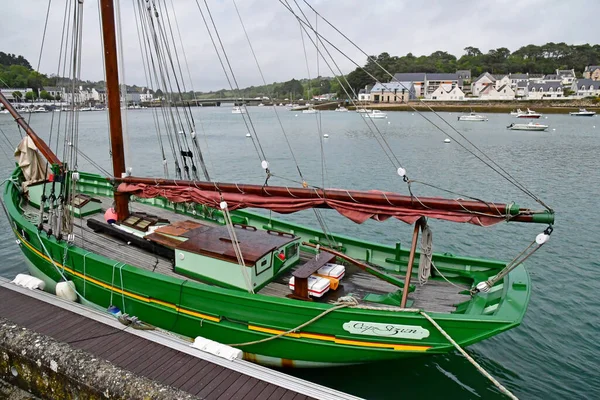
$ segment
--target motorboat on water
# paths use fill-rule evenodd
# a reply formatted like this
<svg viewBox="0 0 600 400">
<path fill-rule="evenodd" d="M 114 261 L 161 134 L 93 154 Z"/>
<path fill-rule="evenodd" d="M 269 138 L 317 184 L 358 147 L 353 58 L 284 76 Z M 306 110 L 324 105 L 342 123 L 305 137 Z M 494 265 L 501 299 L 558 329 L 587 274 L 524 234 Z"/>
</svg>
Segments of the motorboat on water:
<svg viewBox="0 0 600 400">
<path fill-rule="evenodd" d="M 358 113 L 369 113 L 369 110 L 364 108 L 357 108 L 356 111 Z"/>
<path fill-rule="evenodd" d="M 348 109 L 343 106 L 339 106 L 334 110 L 337 112 L 348 112 Z"/>
<path fill-rule="evenodd" d="M 518 114 L 517 113 L 517 118 L 527 118 L 538 119 L 543 115 L 527 108 L 527 110 L 526 112 L 522 112 Z"/>
<path fill-rule="evenodd" d="M 311 106 L 310 106 L 306 109 L 302 110 L 302 113 L 305 114 L 314 114 L 318 113 L 318 110 L 314 108 Z"/>
<path fill-rule="evenodd" d="M 573 112 L 568 113 L 572 116 L 588 116 L 588 117 L 597 115 L 595 114 L 597 113 L 593 111 L 589 111 L 584 108 L 579 109 L 579 111 L 575 112 Z"/>
<path fill-rule="evenodd" d="M 524 112 L 520 109 L 515 110 L 517 111 L 514 110 L 510 112 L 510 115 L 513 116 L 517 116 L 523 113 Z"/>
<path fill-rule="evenodd" d="M 513 130 L 534 131 L 543 131 L 547 130 L 549 126 L 547 125 L 536 123 L 531 122 L 526 124 L 511 123 L 511 124 L 507 126 L 507 129 Z"/>
<path fill-rule="evenodd" d="M 246 112 L 246 110 L 242 107 L 238 106 L 234 106 L 232 109 L 231 113 L 234 114 L 245 114 Z"/>
<path fill-rule="evenodd" d="M 458 117 L 458 121 L 464 121 L 483 122 L 488 121 L 488 117 L 483 115 L 480 115 L 473 112 L 470 113 L 466 115 L 462 115 Z"/>
<path fill-rule="evenodd" d="M 379 110 L 371 110 L 372 111 L 367 113 L 363 116 L 370 118 L 375 119 L 380 119 L 387 118 L 387 114 Z"/>
</svg>

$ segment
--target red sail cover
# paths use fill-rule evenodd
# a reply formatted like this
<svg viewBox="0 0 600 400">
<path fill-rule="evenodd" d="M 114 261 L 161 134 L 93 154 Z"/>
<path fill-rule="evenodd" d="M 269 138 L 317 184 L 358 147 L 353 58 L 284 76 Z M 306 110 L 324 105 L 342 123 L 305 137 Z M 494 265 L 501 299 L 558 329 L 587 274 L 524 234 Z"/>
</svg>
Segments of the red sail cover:
<svg viewBox="0 0 600 400">
<path fill-rule="evenodd" d="M 226 201 L 230 210 L 249 208 L 258 208 L 267 209 L 283 214 L 292 213 L 311 208 L 330 208 L 334 209 L 344 216 L 357 223 L 362 223 L 370 218 L 381 222 L 391 217 L 413 225 L 421 216 L 456 222 L 487 226 L 506 220 L 505 205 L 493 204 L 485 213 L 473 211 L 469 211 L 466 205 L 473 201 L 451 200 L 436 198 L 415 198 L 413 207 L 395 205 L 387 198 L 398 195 L 386 192 L 378 191 L 361 192 L 371 194 L 380 194 L 382 199 L 386 199 L 386 204 L 367 204 L 350 200 L 333 199 L 329 197 L 321 197 L 317 191 L 310 189 L 300 189 L 308 194 L 304 199 L 289 192 L 289 196 L 269 194 L 270 187 L 263 187 L 263 194 L 250 194 L 243 191 L 235 192 L 216 191 L 216 184 L 214 190 L 204 190 L 197 187 L 170 185 L 153 185 L 141 183 L 133 184 L 121 183 L 118 188 L 119 192 L 127 193 L 142 198 L 163 197 L 175 203 L 192 202 L 218 208 L 221 201 Z M 454 210 L 437 209 L 422 206 L 429 200 L 435 202 L 455 202 L 451 208 L 459 208 Z M 343 192 L 352 197 L 347 191 L 332 189 L 324 193 L 335 192 Z"/>
</svg>

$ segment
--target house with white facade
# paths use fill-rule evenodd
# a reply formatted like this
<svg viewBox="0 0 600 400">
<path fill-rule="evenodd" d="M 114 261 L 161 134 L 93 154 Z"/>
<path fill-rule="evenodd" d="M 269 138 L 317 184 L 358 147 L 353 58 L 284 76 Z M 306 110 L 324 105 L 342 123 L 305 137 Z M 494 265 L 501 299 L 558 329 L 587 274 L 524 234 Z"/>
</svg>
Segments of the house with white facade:
<svg viewBox="0 0 600 400">
<path fill-rule="evenodd" d="M 496 89 L 498 89 L 504 86 L 508 85 L 510 86 L 512 82 L 509 76 L 510 75 L 495 75 L 496 80 L 495 85 Z"/>
<path fill-rule="evenodd" d="M 414 90 L 414 86 L 412 82 L 401 82 L 394 81 L 386 83 L 381 83 L 377 82 L 371 89 L 370 93 L 371 101 L 377 103 L 405 103 L 412 99 L 416 98 Z"/>
<path fill-rule="evenodd" d="M 487 72 L 484 72 L 472 82 L 471 87 L 471 92 L 473 96 L 479 97 L 480 92 L 484 89 L 488 87 L 490 84 L 495 85 L 496 79 L 494 76 Z"/>
<path fill-rule="evenodd" d="M 479 92 L 480 99 L 491 100 L 514 100 L 515 96 L 515 91 L 511 88 L 510 84 L 506 84 L 502 86 L 498 87 L 495 84 L 491 83 L 484 88 Z"/>
<path fill-rule="evenodd" d="M 577 97 L 596 97 L 600 96 L 600 80 L 584 79 L 579 79 L 572 84 L 571 89 L 574 93 L 575 92 Z"/>
<path fill-rule="evenodd" d="M 92 88 L 91 91 L 91 95 L 93 100 L 98 103 L 106 103 L 106 89 L 104 88 Z"/>
<path fill-rule="evenodd" d="M 556 74 L 562 78 L 562 85 L 565 86 L 571 86 L 572 84 L 576 79 L 576 77 L 574 69 L 568 70 L 564 70 L 556 69 Z"/>
<path fill-rule="evenodd" d="M 62 92 L 61 97 L 62 101 L 66 102 L 66 103 L 79 105 L 83 104 L 87 104 L 93 101 L 94 99 L 92 92 L 92 89 L 84 88 L 80 85 L 73 93 L 71 87 L 65 87 L 61 88 Z"/>
<path fill-rule="evenodd" d="M 526 97 L 529 100 L 554 99 L 563 98 L 563 89 L 561 81 L 551 81 L 543 83 L 539 82 L 531 83 L 528 85 Z"/>
<path fill-rule="evenodd" d="M 509 74 L 508 76 L 510 80 L 510 84 L 514 91 L 516 88 L 520 86 L 521 87 L 526 86 L 529 81 L 529 75 L 528 73 L 524 74 L 520 74 L 514 73 L 516 74 Z"/>
<path fill-rule="evenodd" d="M 442 101 L 457 101 L 464 100 L 465 96 L 463 91 L 457 86 L 447 91 L 444 86 L 440 85 L 431 95 L 430 98 L 431 100 Z"/>
<path fill-rule="evenodd" d="M 590 66 L 586 66 L 586 67 L 583 73 L 583 78 L 585 79 L 589 79 L 593 80 L 600 81 L 600 66 L 596 65 L 592 65 Z"/>
<path fill-rule="evenodd" d="M 0 92 L 6 97 L 8 101 L 12 102 L 16 100 L 17 101 L 24 101 L 25 99 L 26 93 L 30 92 L 34 92 L 32 88 L 0 88 Z M 20 92 L 23 98 L 19 99 L 15 99 L 12 94 L 16 92 Z"/>
<path fill-rule="evenodd" d="M 366 85 L 365 88 L 359 90 L 358 95 L 358 101 L 364 102 L 368 102 L 371 100 L 371 96 L 370 91 L 372 87 L 371 85 Z"/>
<path fill-rule="evenodd" d="M 153 99 L 154 98 L 152 90 L 148 88 L 144 88 L 143 90 L 142 88 L 142 92 L 140 95 L 140 101 L 143 102 L 151 102 Z"/>
<path fill-rule="evenodd" d="M 425 86 L 426 88 L 424 97 L 428 99 L 432 98 L 432 93 L 439 87 L 441 87 L 447 92 L 451 91 L 453 88 L 458 86 L 458 75 L 455 73 L 425 73 Z"/>
</svg>

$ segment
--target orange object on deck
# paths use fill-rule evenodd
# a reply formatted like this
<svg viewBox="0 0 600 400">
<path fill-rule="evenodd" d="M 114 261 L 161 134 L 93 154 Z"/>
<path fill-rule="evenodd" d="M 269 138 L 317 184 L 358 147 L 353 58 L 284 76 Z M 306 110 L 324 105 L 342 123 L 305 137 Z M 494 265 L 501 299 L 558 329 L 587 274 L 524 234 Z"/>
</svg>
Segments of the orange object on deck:
<svg viewBox="0 0 600 400">
<path fill-rule="evenodd" d="M 339 279 L 334 278 L 329 276 L 317 274 L 314 275 L 316 276 L 328 279 L 330 282 L 330 289 L 333 290 L 337 290 L 337 289 L 339 285 Z"/>
</svg>

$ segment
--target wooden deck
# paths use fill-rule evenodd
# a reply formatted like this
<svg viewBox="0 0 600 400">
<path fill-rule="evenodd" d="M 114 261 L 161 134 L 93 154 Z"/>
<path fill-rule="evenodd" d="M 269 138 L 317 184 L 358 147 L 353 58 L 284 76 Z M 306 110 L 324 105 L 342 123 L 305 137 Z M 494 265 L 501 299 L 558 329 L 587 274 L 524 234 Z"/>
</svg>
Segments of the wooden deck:
<svg viewBox="0 0 600 400">
<path fill-rule="evenodd" d="M 156 331 L 128 330 L 113 317 L 74 303 L 66 302 L 47 293 L 20 288 L 0 277 L 0 316 L 14 323 L 89 353 L 94 356 L 107 360 L 116 366 L 135 374 L 183 391 L 203 399 L 290 399 L 299 400 L 315 398 L 338 399 L 356 399 L 356 397 L 311 383 L 241 360 L 225 360 L 213 355 L 191 348 L 188 343 Z"/>
<path fill-rule="evenodd" d="M 75 219 L 75 244 L 87 250 L 115 260 L 169 276 L 185 279 L 189 278 L 173 271 L 173 263 L 168 259 L 148 252 L 105 234 L 95 232 L 87 226 L 87 220 L 92 218 L 103 222 L 103 215 L 97 214 L 79 219 Z M 469 289 L 469 285 L 458 283 L 452 284 L 440 279 L 430 279 L 425 285 L 421 285 L 414 279 L 412 283 L 416 286 L 416 290 L 408 295 L 409 300 L 413 301 L 412 307 L 420 308 L 426 311 L 446 313 L 454 312 L 457 304 L 470 300 L 470 296 L 460 293 Z M 376 294 L 385 294 L 397 291 L 399 287 L 395 286 L 346 263 L 346 275 L 340 282 L 339 288 L 335 291 L 330 291 L 317 301 L 324 302 L 332 302 L 343 296 L 351 295 L 361 302 L 368 306 L 389 308 L 389 305 L 363 301 L 364 296 L 371 293 Z M 139 203 L 131 202 L 130 206 L 133 211 L 149 213 L 183 225 L 189 217 L 161 208 Z M 294 270 L 290 270 L 275 279 L 259 291 L 260 294 L 277 297 L 284 297 L 292 293 L 287 284 Z M 112 202 L 109 198 L 99 197 L 104 210 L 111 206 Z M 301 265 L 313 256 L 308 253 L 301 253 Z M 399 279 L 404 280 L 404 275 L 393 275 Z M 38 211 L 30 207 L 33 213 Z"/>
</svg>

